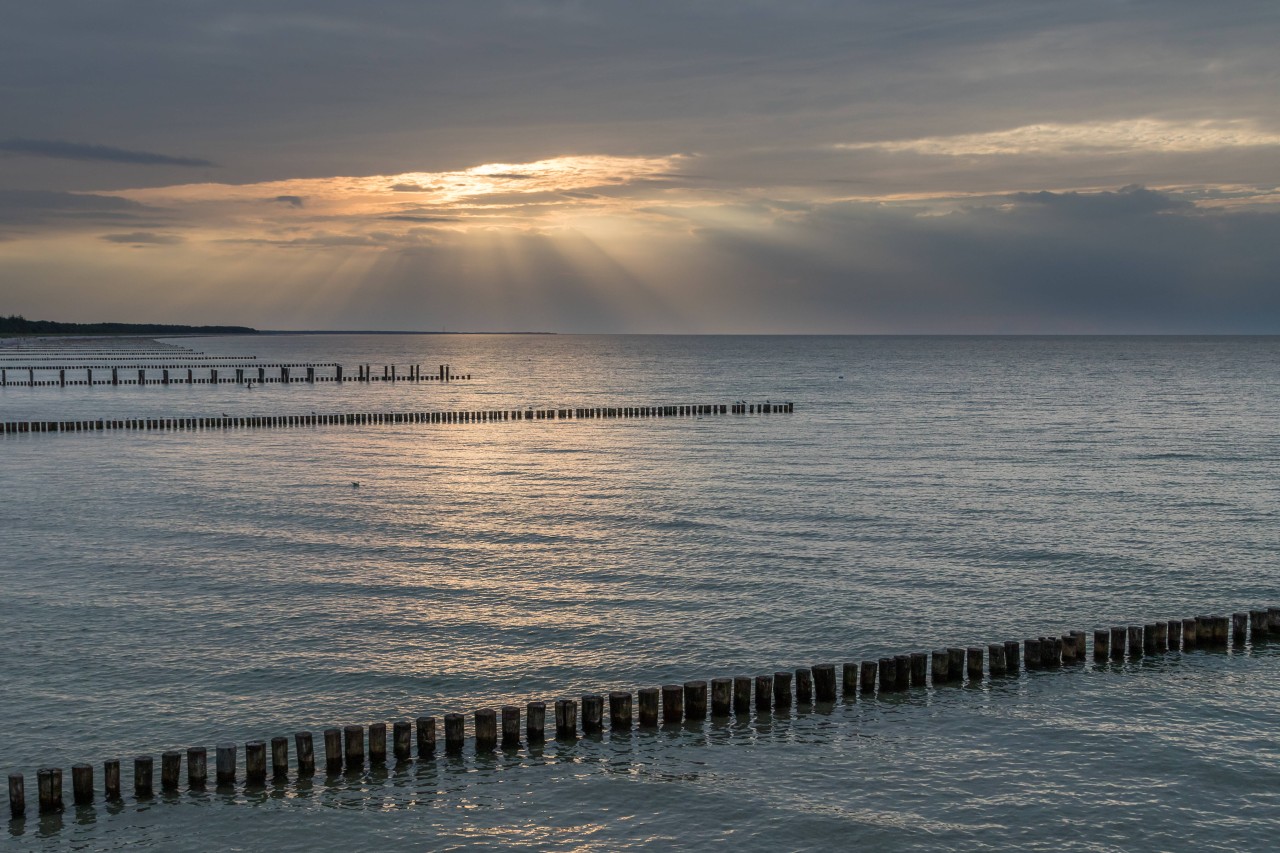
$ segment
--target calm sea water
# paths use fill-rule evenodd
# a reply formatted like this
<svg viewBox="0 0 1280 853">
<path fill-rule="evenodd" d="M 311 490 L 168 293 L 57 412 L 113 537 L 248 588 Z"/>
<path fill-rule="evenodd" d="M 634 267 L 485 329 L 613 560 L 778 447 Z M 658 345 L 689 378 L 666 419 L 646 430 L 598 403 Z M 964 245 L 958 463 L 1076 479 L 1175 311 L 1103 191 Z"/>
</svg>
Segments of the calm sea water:
<svg viewBox="0 0 1280 853">
<path fill-rule="evenodd" d="M 453 385 L 0 389 L 4 419 L 377 411 L 795 400 L 790 416 L 22 436 L 0 438 L 0 766 L 26 772 L 32 801 L 35 768 L 319 729 L 702 678 L 1279 604 L 1280 338 L 988 338 L 294 336 L 184 340 L 202 351 L 301 361 L 448 364 L 476 378 Z M 638 849 L 642 847 L 1109 850 L 1270 849 L 1280 826 L 1280 653 L 1266 648 L 1199 653 L 837 705 L 833 709 L 560 744 L 485 759 L 437 760 L 250 795 L 189 794 L 11 823 L 0 845 L 17 849 Z"/>
</svg>

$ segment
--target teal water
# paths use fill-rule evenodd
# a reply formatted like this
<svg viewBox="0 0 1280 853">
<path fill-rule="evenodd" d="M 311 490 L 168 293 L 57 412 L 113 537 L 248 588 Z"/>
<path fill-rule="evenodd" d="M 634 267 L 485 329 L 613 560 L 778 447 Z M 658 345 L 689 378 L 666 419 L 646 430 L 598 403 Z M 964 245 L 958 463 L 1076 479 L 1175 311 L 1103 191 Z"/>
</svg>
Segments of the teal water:
<svg viewBox="0 0 1280 853">
<path fill-rule="evenodd" d="M 0 764 L 26 773 L 32 799 L 35 768 L 325 728 L 718 676 L 1280 604 L 1276 578 L 1279 339 L 1267 338 L 290 337 L 201 339 L 196 348 L 279 360 L 449 364 L 476 378 L 453 385 L 0 389 L 4 419 L 207 415 L 795 400 L 796 414 L 776 417 L 21 436 L 0 439 L 4 490 L 0 494 L 0 718 L 9 722 Z M 561 745 L 487 759 L 437 760 L 230 801 L 215 793 L 8 824 L 14 848 L 350 849 L 628 849 L 652 843 L 770 848 L 1149 850 L 1268 848 L 1277 825 L 1277 654 L 1252 647 L 1227 654 L 1201 652 L 855 703 L 808 713 Z"/>
</svg>

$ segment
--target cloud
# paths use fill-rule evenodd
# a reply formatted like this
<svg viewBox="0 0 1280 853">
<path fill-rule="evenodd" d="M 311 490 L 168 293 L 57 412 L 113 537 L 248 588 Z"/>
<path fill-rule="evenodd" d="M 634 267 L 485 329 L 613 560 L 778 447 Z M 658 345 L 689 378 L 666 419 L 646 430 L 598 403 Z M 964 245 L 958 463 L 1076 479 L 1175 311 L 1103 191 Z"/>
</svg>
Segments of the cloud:
<svg viewBox="0 0 1280 853">
<path fill-rule="evenodd" d="M 296 209 L 301 209 L 304 205 L 304 200 L 302 196 L 294 195 L 278 195 L 268 200 L 285 204 Z"/>
<path fill-rule="evenodd" d="M 217 164 L 205 159 L 173 156 L 145 151 L 131 150 L 93 144 L 85 144 L 56 140 L 11 138 L 6 140 L 0 140 L 0 152 L 15 155 L 68 160 L 108 162 L 121 164 L 196 167 L 212 167 Z"/>
<path fill-rule="evenodd" d="M 135 247 L 141 247 L 151 245 L 178 245 L 184 242 L 180 236 L 147 232 L 132 232 L 130 233 L 119 233 L 102 235 L 100 239 L 106 242 L 131 245 Z"/>
</svg>

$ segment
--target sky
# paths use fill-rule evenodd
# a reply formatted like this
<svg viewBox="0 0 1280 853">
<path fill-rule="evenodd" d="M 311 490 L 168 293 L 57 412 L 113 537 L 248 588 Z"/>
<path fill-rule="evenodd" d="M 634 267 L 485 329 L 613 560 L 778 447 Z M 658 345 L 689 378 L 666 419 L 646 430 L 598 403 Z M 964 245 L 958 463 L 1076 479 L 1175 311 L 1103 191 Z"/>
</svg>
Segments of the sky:
<svg viewBox="0 0 1280 853">
<path fill-rule="evenodd" d="M 58 320 L 252 325 L 259 328 L 681 333 L 1280 333 L 1280 3 L 1195 0 L 1033 2 L 738 0 L 368 2 L 200 0 L 8 2 L 0 32 L 0 313 Z"/>
</svg>

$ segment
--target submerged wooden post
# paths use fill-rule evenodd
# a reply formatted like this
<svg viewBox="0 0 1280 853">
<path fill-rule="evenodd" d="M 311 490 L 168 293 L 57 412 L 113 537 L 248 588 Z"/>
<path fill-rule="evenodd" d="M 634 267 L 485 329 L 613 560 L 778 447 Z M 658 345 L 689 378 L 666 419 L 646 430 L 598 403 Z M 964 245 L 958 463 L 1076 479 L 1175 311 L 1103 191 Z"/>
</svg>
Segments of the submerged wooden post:
<svg viewBox="0 0 1280 853">
<path fill-rule="evenodd" d="M 287 779 L 289 762 L 288 755 L 288 738 L 283 736 L 274 736 L 271 741 L 271 758 L 272 778 L 279 782 Z"/>
<path fill-rule="evenodd" d="M 878 659 L 879 682 L 880 692 L 884 693 L 896 690 L 898 686 L 896 668 L 893 658 L 889 657 L 883 657 Z"/>
<path fill-rule="evenodd" d="M 104 798 L 109 801 L 117 801 L 121 799 L 120 764 L 119 759 L 108 759 L 103 763 L 104 775 Z"/>
<path fill-rule="evenodd" d="M 855 700 L 858 690 L 859 666 L 857 662 L 845 662 L 842 667 L 842 691 L 843 697 L 846 701 Z M 777 676 L 775 672 L 775 685 Z M 788 705 L 790 704 L 788 696 Z"/>
<path fill-rule="evenodd" d="M 361 771 L 364 767 L 365 759 L 364 728 L 359 725 L 348 725 L 343 727 L 344 757 L 344 770 L 349 773 Z"/>
<path fill-rule="evenodd" d="M 711 693 L 712 697 L 711 712 L 713 717 L 726 717 L 730 715 L 732 708 L 733 678 L 713 678 L 711 682 Z"/>
<path fill-rule="evenodd" d="M 929 659 L 929 654 L 922 652 L 914 652 L 909 655 L 909 685 L 912 687 L 923 687 L 927 685 L 927 679 Z"/>
<path fill-rule="evenodd" d="M 237 749 L 236 744 L 229 742 L 221 742 L 216 745 L 216 783 L 219 787 L 226 786 L 234 786 L 236 779 L 236 769 Z"/>
<path fill-rule="evenodd" d="M 393 754 L 397 762 L 403 762 L 409 760 L 412 755 L 412 723 L 407 720 L 393 721 Z"/>
<path fill-rule="evenodd" d="M 859 675 L 857 688 L 859 692 L 866 696 L 874 695 L 876 678 L 877 666 L 876 662 L 863 660 L 859 665 Z"/>
<path fill-rule="evenodd" d="M 22 773 L 9 773 L 8 778 L 8 785 L 9 801 L 11 818 L 20 820 L 25 814 L 26 807 L 25 794 L 25 779 Z"/>
<path fill-rule="evenodd" d="M 465 718 L 461 713 L 445 713 L 444 718 L 444 725 L 446 748 L 446 753 L 453 756 L 460 755 L 463 749 Z"/>
<path fill-rule="evenodd" d="M 368 756 L 370 765 L 385 764 L 386 760 L 387 738 L 387 728 L 385 722 L 371 723 L 368 728 Z"/>
<path fill-rule="evenodd" d="M 658 726 L 659 713 L 660 691 L 655 687 L 639 688 L 638 695 L 638 719 L 640 728 L 654 728 Z"/>
<path fill-rule="evenodd" d="M 1141 656 L 1143 649 L 1143 626 L 1132 625 L 1127 627 L 1128 653 L 1130 657 L 1136 657 Z"/>
<path fill-rule="evenodd" d="M 1101 661 L 1109 658 L 1110 636 L 1110 632 L 1105 629 L 1098 629 L 1094 631 L 1094 652 L 1093 656 L 1095 661 Z"/>
<path fill-rule="evenodd" d="M 86 763 L 79 763 L 72 766 L 73 801 L 75 805 L 80 806 L 92 805 L 94 799 L 93 766 Z"/>
<path fill-rule="evenodd" d="M 297 775 L 299 780 L 312 778 L 315 773 L 314 746 L 313 737 L 311 731 L 301 731 L 294 734 L 297 768 Z"/>
<path fill-rule="evenodd" d="M 965 667 L 966 649 L 958 647 L 948 647 L 949 661 L 948 671 L 951 681 L 960 681 L 962 677 Z"/>
<path fill-rule="evenodd" d="M 614 691 L 609 694 L 610 728 L 614 731 L 630 731 L 633 723 L 632 706 L 632 694 L 628 691 Z"/>
<path fill-rule="evenodd" d="M 1249 612 L 1250 620 L 1250 632 L 1254 643 L 1260 642 L 1266 639 L 1269 633 L 1269 613 L 1265 610 L 1252 610 Z"/>
<path fill-rule="evenodd" d="M 1020 644 L 1016 641 L 1007 641 L 1004 643 L 1006 672 L 1011 675 L 1018 676 L 1020 671 Z"/>
<path fill-rule="evenodd" d="M 493 708 L 477 709 L 474 713 L 475 739 L 475 749 L 477 754 L 493 752 L 497 745 L 497 714 Z"/>
<path fill-rule="evenodd" d="M 584 734 L 595 734 L 603 731 L 603 718 L 604 696 L 599 694 L 586 694 L 581 697 L 582 723 L 582 730 Z"/>
<path fill-rule="evenodd" d="M 342 731 L 336 727 L 324 730 L 326 774 L 330 776 L 341 775 L 343 766 L 342 743 Z"/>
<path fill-rule="evenodd" d="M 1195 618 L 1181 620 L 1183 651 L 1189 651 L 1195 649 L 1198 643 L 1198 637 L 1197 624 Z"/>
<path fill-rule="evenodd" d="M 262 741 L 256 740 L 245 743 L 245 786 L 260 786 L 264 784 L 266 777 L 266 744 Z"/>
<path fill-rule="evenodd" d="M 932 651 L 931 655 L 932 675 L 933 684 L 935 688 L 950 680 L 949 668 L 950 658 L 949 653 L 944 649 L 937 649 Z"/>
<path fill-rule="evenodd" d="M 998 643 L 988 645 L 988 669 L 991 677 L 997 677 L 1006 675 L 1005 650 L 1003 644 Z"/>
<path fill-rule="evenodd" d="M 39 813 L 44 814 L 63 811 L 62 786 L 62 772 L 60 768 L 42 768 L 37 771 Z"/>
<path fill-rule="evenodd" d="M 134 789 L 135 799 L 145 799 L 151 797 L 153 792 L 153 758 L 149 755 L 139 755 L 134 758 Z"/>
<path fill-rule="evenodd" d="M 1155 623 L 1150 623 L 1142 626 L 1142 632 L 1143 648 L 1144 654 L 1150 655 L 1156 653 L 1156 640 L 1155 635 L 1156 627 Z"/>
<path fill-rule="evenodd" d="M 1125 628 L 1117 626 L 1110 627 L 1110 651 L 1112 659 L 1117 660 L 1123 659 L 1125 655 L 1125 641 L 1126 633 Z"/>
<path fill-rule="evenodd" d="M 735 676 L 733 680 L 733 711 L 738 714 L 748 714 L 751 707 L 751 687 L 752 681 L 749 676 Z"/>
<path fill-rule="evenodd" d="M 707 716 L 707 698 L 708 690 L 706 681 L 695 680 L 685 682 L 683 686 L 684 690 L 684 706 L 685 718 L 690 721 L 704 721 Z"/>
<path fill-rule="evenodd" d="M 161 787 L 162 791 L 170 792 L 178 790 L 182 755 L 181 751 L 172 750 L 162 753 L 161 770 Z"/>
<path fill-rule="evenodd" d="M 1168 627 L 1166 622 L 1159 621 L 1153 624 L 1154 632 L 1154 652 L 1161 653 L 1168 651 Z"/>
<path fill-rule="evenodd" d="M 975 646 L 967 648 L 967 674 L 968 680 L 972 683 L 980 683 L 983 678 L 983 648 Z"/>
<path fill-rule="evenodd" d="M 771 675 L 759 675 L 755 677 L 755 708 L 758 714 L 770 711 L 772 706 L 773 692 L 773 679 Z"/>
<path fill-rule="evenodd" d="M 501 713 L 502 739 L 502 749 L 507 750 L 518 749 L 520 744 L 521 712 L 519 706 L 513 705 L 502 706 Z"/>
<path fill-rule="evenodd" d="M 783 709 L 790 708 L 792 704 L 792 693 L 793 673 L 789 671 L 778 671 L 773 674 L 772 681 L 773 704 L 776 709 Z"/>
<path fill-rule="evenodd" d="M 837 698 L 835 667 L 831 664 L 823 664 L 812 667 L 815 698 L 818 703 L 834 703 Z"/>
<path fill-rule="evenodd" d="M 813 692 L 812 673 L 810 669 L 806 668 L 795 669 L 796 697 L 797 703 L 803 705 L 812 704 L 813 700 Z"/>
<path fill-rule="evenodd" d="M 203 789 L 207 783 L 207 750 L 203 747 L 193 747 L 187 749 L 187 769 L 188 787 L 193 790 Z"/>
<path fill-rule="evenodd" d="M 436 720 L 434 716 L 420 716 L 415 720 L 416 737 L 418 757 L 422 759 L 433 757 L 436 751 Z"/>
<path fill-rule="evenodd" d="M 1247 638 L 1248 620 L 1248 612 L 1237 612 L 1232 614 L 1232 640 L 1234 645 L 1239 646 L 1243 646 Z"/>
<path fill-rule="evenodd" d="M 1065 634 L 1060 638 L 1061 650 L 1061 664 L 1066 664 L 1075 663 L 1076 659 L 1076 648 L 1075 637 L 1071 634 Z"/>
<path fill-rule="evenodd" d="M 577 701 L 570 699 L 557 699 L 555 703 L 556 737 L 562 739 L 577 739 Z"/>
<path fill-rule="evenodd" d="M 530 745 L 541 744 L 545 739 L 545 701 L 532 701 L 526 704 L 526 739 Z"/>
<path fill-rule="evenodd" d="M 678 724 L 683 721 L 683 689 L 681 684 L 668 684 L 663 686 L 661 690 L 663 723 L 667 725 Z"/>
</svg>

